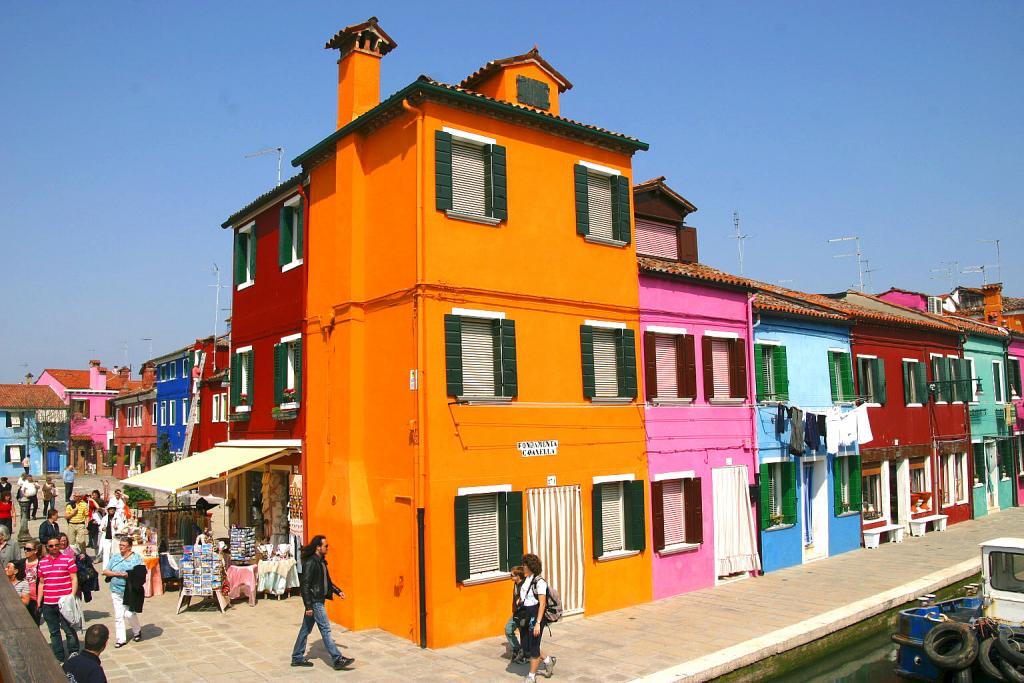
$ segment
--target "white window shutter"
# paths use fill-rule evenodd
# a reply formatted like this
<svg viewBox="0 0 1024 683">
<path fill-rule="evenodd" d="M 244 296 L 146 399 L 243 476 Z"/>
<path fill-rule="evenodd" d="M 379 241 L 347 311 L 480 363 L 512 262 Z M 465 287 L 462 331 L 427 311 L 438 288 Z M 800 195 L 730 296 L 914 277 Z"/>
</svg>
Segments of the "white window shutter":
<svg viewBox="0 0 1024 683">
<path fill-rule="evenodd" d="M 606 553 L 620 551 L 624 549 L 623 536 L 623 509 L 622 482 L 606 483 L 601 486 L 602 528 L 603 552 Z"/>
<path fill-rule="evenodd" d="M 469 567 L 471 575 L 498 570 L 500 565 L 497 496 L 494 494 L 470 496 L 468 504 L 469 548 Z"/>
<path fill-rule="evenodd" d="M 729 397 L 731 385 L 730 378 L 730 355 L 729 342 L 724 339 L 713 339 L 711 344 L 712 348 L 713 379 L 714 391 L 714 397 Z"/>
<path fill-rule="evenodd" d="M 589 221 L 589 235 L 610 240 L 614 239 L 612 213 L 612 195 L 610 178 L 606 176 L 592 173 L 588 173 L 587 179 L 588 191 Z"/>
<path fill-rule="evenodd" d="M 454 211 L 466 214 L 481 216 L 486 216 L 486 153 L 484 147 L 453 139 L 452 145 L 453 207 Z"/>
<path fill-rule="evenodd" d="M 685 524 L 682 480 L 676 479 L 663 482 L 662 487 L 664 523 L 664 541 L 666 546 L 685 543 Z"/>
<path fill-rule="evenodd" d="M 597 397 L 615 397 L 619 396 L 617 356 L 614 331 L 609 329 L 593 328 L 594 365 L 595 369 L 595 392 Z"/>
<path fill-rule="evenodd" d="M 463 395 L 469 397 L 495 397 L 494 354 L 493 321 L 486 319 L 463 317 L 461 323 L 463 375 Z"/>
<path fill-rule="evenodd" d="M 677 345 L 675 335 L 655 334 L 655 350 L 657 377 L 657 397 L 673 398 L 678 396 Z"/>
</svg>

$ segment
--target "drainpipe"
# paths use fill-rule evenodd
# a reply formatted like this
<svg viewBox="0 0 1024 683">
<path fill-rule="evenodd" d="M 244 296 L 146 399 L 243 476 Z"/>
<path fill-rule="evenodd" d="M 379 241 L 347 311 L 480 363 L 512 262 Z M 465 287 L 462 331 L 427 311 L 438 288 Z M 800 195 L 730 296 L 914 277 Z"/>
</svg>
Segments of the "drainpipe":
<svg viewBox="0 0 1024 683">
<path fill-rule="evenodd" d="M 303 202 L 303 224 L 299 227 L 302 231 L 304 251 L 302 257 L 305 263 L 304 270 L 305 274 L 302 278 L 302 291 L 303 329 L 299 331 L 305 337 L 305 328 L 309 259 L 310 250 L 308 225 L 310 221 L 311 205 L 304 185 L 305 177 L 299 179 L 298 190 Z M 299 470 L 301 478 L 301 491 L 303 507 L 302 512 L 302 520 L 308 520 L 308 482 L 307 469 L 305 428 L 303 428 L 300 449 L 300 461 Z M 301 376 L 299 382 L 302 393 L 298 396 L 300 408 L 307 404 L 305 395 L 307 390 L 308 382 L 301 381 Z M 302 368 L 308 368 L 307 345 L 303 342 L 301 346 L 303 358 L 301 358 Z M 217 341 L 214 337 L 214 359 L 217 352 Z M 304 531 L 309 527 L 304 523 Z M 305 413 L 302 421 L 305 426 Z M 328 430 L 330 429 L 328 419 Z"/>
<path fill-rule="evenodd" d="M 754 367 L 754 327 L 760 325 L 760 316 L 758 316 L 757 325 L 752 324 L 752 304 L 756 297 L 756 292 L 748 294 L 747 305 L 748 338 L 747 351 L 748 385 L 747 390 L 750 397 L 751 416 L 749 421 L 750 433 L 750 440 L 755 478 L 759 489 L 761 482 L 760 478 L 756 428 L 757 412 L 755 384 L 751 380 Z M 754 516 L 758 553 L 761 566 L 760 575 L 764 574 L 764 560 L 762 540 L 762 535 L 758 521 L 760 517 L 760 494 L 751 504 L 755 511 Z"/>
<path fill-rule="evenodd" d="M 416 415 L 415 419 L 416 439 L 416 456 L 414 464 L 414 476 L 413 505 L 416 510 L 417 536 L 417 558 L 418 570 L 417 593 L 419 612 L 419 643 L 421 648 L 427 648 L 427 623 L 425 545 L 424 473 L 425 427 L 426 403 L 423 388 L 423 370 L 425 355 L 425 327 L 422 286 L 424 278 L 423 229 L 424 220 L 423 185 L 423 111 L 411 104 L 406 98 L 402 103 L 403 109 L 415 115 L 416 127 L 416 276 L 414 295 L 414 309 L 416 317 Z"/>
</svg>

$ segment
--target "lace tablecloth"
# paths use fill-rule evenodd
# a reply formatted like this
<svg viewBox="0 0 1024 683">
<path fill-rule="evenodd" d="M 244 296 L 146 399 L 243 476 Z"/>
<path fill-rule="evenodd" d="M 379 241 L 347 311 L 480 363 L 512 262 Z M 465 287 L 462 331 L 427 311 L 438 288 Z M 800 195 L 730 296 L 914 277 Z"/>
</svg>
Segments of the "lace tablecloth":
<svg viewBox="0 0 1024 683">
<path fill-rule="evenodd" d="M 259 561 L 258 566 L 258 583 L 257 590 L 280 596 L 292 588 L 299 587 L 300 583 L 294 559 L 282 559 L 284 560 Z"/>
</svg>

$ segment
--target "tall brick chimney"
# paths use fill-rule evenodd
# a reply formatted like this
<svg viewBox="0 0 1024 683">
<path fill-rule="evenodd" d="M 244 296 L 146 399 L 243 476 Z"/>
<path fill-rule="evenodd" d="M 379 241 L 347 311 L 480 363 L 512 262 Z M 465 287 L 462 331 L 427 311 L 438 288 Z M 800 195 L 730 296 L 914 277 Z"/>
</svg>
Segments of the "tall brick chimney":
<svg viewBox="0 0 1024 683">
<path fill-rule="evenodd" d="M 380 59 L 398 45 L 380 28 L 376 17 L 371 17 L 365 22 L 344 28 L 326 43 L 325 49 L 339 49 L 338 72 L 338 102 L 337 129 L 341 128 L 380 103 Z"/>
<path fill-rule="evenodd" d="M 142 377 L 143 385 L 148 387 L 155 384 L 155 365 L 151 362 L 147 362 L 143 365 L 142 372 Z"/>
<path fill-rule="evenodd" d="M 995 324 L 1001 324 L 1003 307 L 1002 302 L 1002 283 L 985 284 L 982 289 L 983 297 L 983 319 L 987 322 Z"/>
</svg>

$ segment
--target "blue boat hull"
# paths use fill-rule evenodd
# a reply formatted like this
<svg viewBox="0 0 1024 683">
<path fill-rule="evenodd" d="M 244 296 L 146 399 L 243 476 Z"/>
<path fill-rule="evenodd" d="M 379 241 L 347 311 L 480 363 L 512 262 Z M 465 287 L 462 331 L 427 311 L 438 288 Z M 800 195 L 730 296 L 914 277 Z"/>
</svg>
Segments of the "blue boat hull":
<svg viewBox="0 0 1024 683">
<path fill-rule="evenodd" d="M 915 680 L 939 683 L 945 679 L 947 673 L 933 665 L 924 652 L 923 642 L 928 632 L 935 626 L 942 615 L 953 621 L 968 623 L 981 616 L 982 599 L 978 597 L 964 597 L 940 602 L 927 607 L 920 607 L 903 610 L 899 613 L 897 630 L 893 637 L 898 646 L 896 673 L 901 676 Z M 976 662 L 972 668 L 973 681 L 993 681 L 985 674 Z"/>
</svg>

